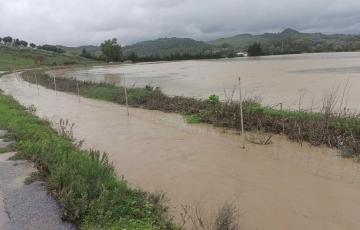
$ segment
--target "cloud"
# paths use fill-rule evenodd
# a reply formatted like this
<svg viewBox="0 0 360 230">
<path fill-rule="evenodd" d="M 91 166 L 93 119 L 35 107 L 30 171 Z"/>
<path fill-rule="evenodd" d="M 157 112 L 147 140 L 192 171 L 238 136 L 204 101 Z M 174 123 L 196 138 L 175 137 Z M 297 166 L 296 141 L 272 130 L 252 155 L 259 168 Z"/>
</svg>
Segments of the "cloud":
<svg viewBox="0 0 360 230">
<path fill-rule="evenodd" d="M 39 43 L 63 44 L 67 45 L 98 44 L 105 39 L 116 36 L 122 44 L 130 44 L 142 40 L 166 36 L 190 37 L 197 39 L 206 40 L 243 33 L 252 33 L 275 32 L 290 27 L 303 31 L 312 32 L 337 33 L 360 33 L 360 0 L 301 0 L 297 1 L 279 0 L 180 0 L 134 0 L 130 1 L 120 0 L 28 0 L 0 0 L 0 37 L 8 35 Z"/>
</svg>

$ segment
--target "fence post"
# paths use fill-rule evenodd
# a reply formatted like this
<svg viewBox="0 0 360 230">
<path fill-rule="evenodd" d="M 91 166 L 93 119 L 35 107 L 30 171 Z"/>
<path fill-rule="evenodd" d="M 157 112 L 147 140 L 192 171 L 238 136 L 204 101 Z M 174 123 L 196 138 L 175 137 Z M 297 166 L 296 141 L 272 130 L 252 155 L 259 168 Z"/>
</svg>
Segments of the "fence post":
<svg viewBox="0 0 360 230">
<path fill-rule="evenodd" d="M 54 89 L 56 94 L 57 94 L 57 90 L 56 83 L 55 75 L 53 75 Z"/>
<path fill-rule="evenodd" d="M 78 97 L 78 101 L 80 104 L 80 91 L 79 84 L 80 83 L 76 82 L 77 91 Z"/>
<path fill-rule="evenodd" d="M 245 135 L 244 131 L 243 114 L 243 103 L 242 92 L 241 83 L 241 79 L 239 76 L 238 80 L 239 86 L 239 95 L 240 103 L 239 101 L 240 105 L 240 113 L 241 129 L 242 142 L 242 148 L 245 149 Z"/>
<path fill-rule="evenodd" d="M 128 101 L 127 89 L 126 84 L 126 79 L 124 76 L 124 86 L 123 86 L 125 94 L 126 106 L 127 111 L 127 115 L 129 116 Z"/>
<path fill-rule="evenodd" d="M 35 73 L 35 78 L 37 89 L 37 90 L 39 96 L 39 88 L 38 84 L 37 75 Z"/>
</svg>

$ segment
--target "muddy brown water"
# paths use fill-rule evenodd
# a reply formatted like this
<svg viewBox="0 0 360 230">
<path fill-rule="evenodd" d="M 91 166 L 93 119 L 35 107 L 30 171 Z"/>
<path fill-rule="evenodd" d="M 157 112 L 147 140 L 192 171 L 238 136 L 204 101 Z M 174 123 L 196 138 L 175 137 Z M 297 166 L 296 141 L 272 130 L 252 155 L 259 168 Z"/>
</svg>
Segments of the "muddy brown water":
<svg viewBox="0 0 360 230">
<path fill-rule="evenodd" d="M 288 141 L 284 136 L 274 136 L 272 144 L 267 146 L 257 145 L 246 142 L 246 148 L 242 150 L 241 137 L 230 132 L 205 125 L 187 125 L 180 115 L 130 108 L 130 117 L 127 117 L 125 107 L 111 103 L 96 100 L 81 98 L 79 103 L 77 96 L 41 88 L 38 93 L 36 86 L 23 82 L 11 74 L 0 78 L 0 88 L 26 106 L 34 105 L 38 116 L 48 119 L 56 124 L 61 117 L 75 123 L 74 134 L 76 138 L 85 140 L 83 148 L 92 148 L 108 152 L 118 174 L 124 176 L 132 185 L 140 187 L 148 191 L 165 191 L 170 199 L 171 213 L 177 216 L 182 212 L 181 205 L 199 206 L 210 217 L 226 200 L 236 204 L 241 214 L 239 218 L 243 229 L 313 229 L 336 230 L 340 229 L 357 230 L 360 226 L 360 198 L 360 165 L 348 159 L 340 159 L 336 150 L 323 147 L 311 147 L 306 144 L 301 145 Z"/>
<path fill-rule="evenodd" d="M 257 58 L 243 58 L 212 60 L 182 61 L 176 62 L 145 63 L 94 67 L 68 71 L 62 70 L 55 73 L 60 76 L 75 77 L 82 80 L 88 80 L 114 82 L 120 84 L 120 78 L 125 76 L 128 87 L 134 85 L 141 86 L 148 84 L 159 87 L 168 95 L 181 95 L 202 98 L 206 98 L 213 93 L 224 99 L 230 96 L 234 86 L 236 86 L 238 77 L 242 77 L 243 89 L 247 97 L 260 96 L 265 104 L 273 106 L 283 103 L 285 108 L 300 109 L 319 109 L 322 104 L 322 99 L 327 92 L 339 86 L 338 95 L 342 95 L 342 90 L 348 82 L 349 86 L 344 101 L 348 108 L 355 110 L 360 110 L 360 66 L 360 52 L 347 53 L 330 53 L 272 56 Z M 239 95 L 235 95 L 236 100 Z"/>
</svg>

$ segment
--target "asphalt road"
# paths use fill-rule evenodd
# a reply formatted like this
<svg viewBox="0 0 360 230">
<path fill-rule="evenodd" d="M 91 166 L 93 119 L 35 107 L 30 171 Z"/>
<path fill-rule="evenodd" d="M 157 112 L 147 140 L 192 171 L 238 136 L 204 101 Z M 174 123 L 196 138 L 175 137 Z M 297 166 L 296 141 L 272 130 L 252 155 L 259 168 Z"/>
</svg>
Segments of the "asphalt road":
<svg viewBox="0 0 360 230">
<path fill-rule="evenodd" d="M 31 162 L 25 161 L 17 161 L 7 160 L 15 153 L 5 153 L 0 155 L 0 230 L 68 230 L 76 229 L 74 226 L 61 220 L 61 212 L 60 208 L 54 199 L 46 191 L 44 182 L 37 181 L 29 185 L 25 185 L 24 180 L 28 176 L 35 170 Z M 3 148 L 7 144 L 1 140 L 1 138 L 6 132 L 0 130 L 0 141 Z"/>
</svg>

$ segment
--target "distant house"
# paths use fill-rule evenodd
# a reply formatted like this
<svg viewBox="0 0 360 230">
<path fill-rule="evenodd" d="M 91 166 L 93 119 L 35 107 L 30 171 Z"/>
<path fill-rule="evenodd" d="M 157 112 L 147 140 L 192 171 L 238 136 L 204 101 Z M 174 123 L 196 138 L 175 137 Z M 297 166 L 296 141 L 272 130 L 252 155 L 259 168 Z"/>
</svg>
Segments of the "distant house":
<svg viewBox="0 0 360 230">
<path fill-rule="evenodd" d="M 237 51 L 236 56 L 241 57 L 246 57 L 249 55 L 245 52 L 238 52 Z"/>
</svg>

